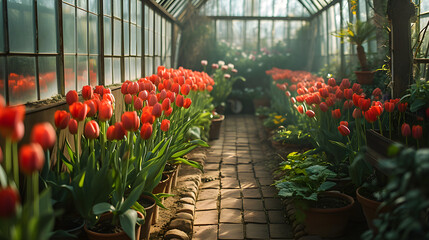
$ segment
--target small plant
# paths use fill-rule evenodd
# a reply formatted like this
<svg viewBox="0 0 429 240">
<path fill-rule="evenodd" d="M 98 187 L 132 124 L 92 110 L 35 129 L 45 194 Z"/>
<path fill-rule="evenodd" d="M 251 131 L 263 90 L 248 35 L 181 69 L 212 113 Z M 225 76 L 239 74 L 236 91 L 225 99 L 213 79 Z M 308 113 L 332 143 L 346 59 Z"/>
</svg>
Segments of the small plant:
<svg viewBox="0 0 429 240">
<path fill-rule="evenodd" d="M 255 115 L 259 117 L 267 117 L 271 112 L 272 114 L 272 110 L 269 107 L 263 106 L 259 107 L 255 110 Z"/>
<path fill-rule="evenodd" d="M 284 143 L 305 145 L 310 144 L 311 138 L 309 134 L 298 127 L 294 125 L 289 125 L 285 128 L 282 128 L 276 131 L 272 138 L 274 141 Z"/>
<path fill-rule="evenodd" d="M 282 126 L 285 126 L 287 122 L 286 116 L 284 115 L 280 115 L 276 113 L 272 113 L 270 114 L 269 114 L 267 119 L 264 120 L 263 125 L 268 128 L 271 129 L 275 129 Z"/>
</svg>

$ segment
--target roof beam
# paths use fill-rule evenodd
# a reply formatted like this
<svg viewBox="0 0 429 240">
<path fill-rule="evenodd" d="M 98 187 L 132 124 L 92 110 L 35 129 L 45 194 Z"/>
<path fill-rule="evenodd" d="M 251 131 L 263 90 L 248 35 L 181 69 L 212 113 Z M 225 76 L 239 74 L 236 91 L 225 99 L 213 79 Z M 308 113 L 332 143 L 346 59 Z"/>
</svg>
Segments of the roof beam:
<svg viewBox="0 0 429 240">
<path fill-rule="evenodd" d="M 312 11 L 310 10 L 306 4 L 304 4 L 303 0 L 298 0 L 299 4 L 300 2 L 302 6 L 307 10 L 310 15 L 313 15 Z"/>
<path fill-rule="evenodd" d="M 334 0 L 331 2 L 316 13 L 311 16 L 310 15 L 311 20 L 320 15 L 320 14 L 328 9 L 341 1 L 343 0 Z"/>
<path fill-rule="evenodd" d="M 172 21 L 176 24 L 180 26 L 180 22 L 173 16 L 164 8 L 160 5 L 154 0 L 148 0 L 144 2 L 150 5 L 163 15 L 170 19 Z"/>
<path fill-rule="evenodd" d="M 305 21 L 309 21 L 312 19 L 309 17 L 269 17 L 251 16 L 207 16 L 205 17 L 217 20 L 288 20 Z"/>
</svg>

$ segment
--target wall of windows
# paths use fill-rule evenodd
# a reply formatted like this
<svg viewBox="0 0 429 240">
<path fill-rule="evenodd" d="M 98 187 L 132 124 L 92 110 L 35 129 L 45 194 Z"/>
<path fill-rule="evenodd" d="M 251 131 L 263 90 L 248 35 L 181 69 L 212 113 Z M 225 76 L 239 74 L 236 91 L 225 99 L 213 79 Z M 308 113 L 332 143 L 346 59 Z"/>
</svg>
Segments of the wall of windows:
<svg viewBox="0 0 429 240">
<path fill-rule="evenodd" d="M 146 3 L 138 0 L 0 0 L 0 92 L 9 104 L 19 104 L 49 98 L 57 94 L 64 94 L 68 91 L 74 89 L 80 90 L 82 86 L 89 84 L 93 86 L 100 84 L 108 85 L 120 83 L 126 80 L 133 80 L 154 73 L 158 65 L 171 66 L 171 49 L 173 38 L 173 19 L 151 3 Z"/>
</svg>

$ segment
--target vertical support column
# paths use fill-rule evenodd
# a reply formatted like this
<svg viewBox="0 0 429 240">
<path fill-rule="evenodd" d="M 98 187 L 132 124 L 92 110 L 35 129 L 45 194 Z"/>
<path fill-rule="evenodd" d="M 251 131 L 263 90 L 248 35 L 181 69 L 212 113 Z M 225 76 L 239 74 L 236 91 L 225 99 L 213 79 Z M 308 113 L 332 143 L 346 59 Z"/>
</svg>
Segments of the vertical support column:
<svg viewBox="0 0 429 240">
<path fill-rule="evenodd" d="M 391 44 L 392 78 L 393 83 L 392 96 L 393 98 L 401 97 L 409 86 L 412 78 L 412 60 L 411 37 L 410 19 L 415 10 L 414 6 L 410 0 L 407 1 L 403 0 L 389 0 L 388 5 L 388 15 L 391 27 Z"/>
<path fill-rule="evenodd" d="M 343 37 L 341 37 L 340 48 L 340 75 L 341 79 L 344 77 L 345 73 L 345 50 L 343 41 L 344 41 Z M 343 7 L 343 1 L 339 1 L 340 10 L 339 15 L 340 13 L 340 29 L 343 28 L 344 24 Z"/>
</svg>

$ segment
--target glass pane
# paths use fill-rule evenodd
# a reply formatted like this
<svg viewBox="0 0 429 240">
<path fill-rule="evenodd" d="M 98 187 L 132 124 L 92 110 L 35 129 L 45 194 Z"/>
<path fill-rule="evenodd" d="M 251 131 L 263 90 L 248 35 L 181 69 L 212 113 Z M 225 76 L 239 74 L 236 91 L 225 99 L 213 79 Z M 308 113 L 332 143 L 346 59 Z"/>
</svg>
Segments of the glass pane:
<svg viewBox="0 0 429 240">
<path fill-rule="evenodd" d="M 164 56 L 165 54 L 165 18 L 162 18 L 162 23 L 161 28 L 162 26 L 161 35 L 161 55 Z"/>
<path fill-rule="evenodd" d="M 230 11 L 230 7 L 229 4 L 230 4 L 229 0 L 218 0 L 219 14 L 221 16 L 229 16 L 230 14 L 229 9 Z"/>
<path fill-rule="evenodd" d="M 274 21 L 274 45 L 277 44 L 277 43 L 285 40 L 285 26 L 286 22 L 284 21 Z"/>
<path fill-rule="evenodd" d="M 0 56 L 0 95 L 5 96 L 5 83 L 6 75 L 5 62 L 5 58 L 4 56 Z"/>
<path fill-rule="evenodd" d="M 260 22 L 260 32 L 261 30 L 260 37 L 260 47 L 263 48 L 267 48 L 267 49 L 271 48 L 272 32 L 272 28 L 273 22 L 268 20 L 264 20 Z"/>
<path fill-rule="evenodd" d="M 141 72 L 141 58 L 139 57 L 137 58 L 136 59 L 136 78 L 140 78 L 142 77 Z"/>
<path fill-rule="evenodd" d="M 287 0 L 273 0 L 275 1 L 274 6 L 274 16 L 286 16 L 287 14 L 286 15 Z"/>
<path fill-rule="evenodd" d="M 87 12 L 77 9 L 77 41 L 78 53 L 82 53 L 87 54 L 88 52 L 88 48 L 87 39 L 88 41 L 87 33 L 88 35 L 87 26 Z"/>
<path fill-rule="evenodd" d="M 130 61 L 129 57 L 125 57 L 124 60 L 124 74 L 125 80 L 133 80 L 131 79 L 130 78 L 130 74 L 129 76 L 130 70 Z"/>
<path fill-rule="evenodd" d="M 149 49 L 148 55 L 152 55 L 150 56 L 154 55 L 154 35 L 153 31 L 149 31 L 149 34 L 147 39 L 148 43 L 148 51 Z"/>
<path fill-rule="evenodd" d="M 150 39 L 149 33 L 150 33 L 148 29 L 143 30 L 145 31 L 144 42 L 144 51 L 145 55 L 149 55 L 149 37 Z"/>
<path fill-rule="evenodd" d="M 67 2 L 74 5 L 75 4 L 75 0 L 64 0 L 62 1 Z"/>
<path fill-rule="evenodd" d="M 136 10 L 137 12 L 136 5 L 136 0 L 130 0 L 130 10 L 131 20 L 129 20 L 133 23 L 136 23 Z"/>
<path fill-rule="evenodd" d="M 122 82 L 121 75 L 121 68 L 120 59 L 118 58 L 114 58 L 113 61 L 113 83 L 120 83 Z"/>
<path fill-rule="evenodd" d="M 88 17 L 89 17 L 88 22 L 89 20 L 89 53 L 94 54 L 98 54 L 98 16 L 93 14 L 89 14 Z"/>
<path fill-rule="evenodd" d="M 136 62 L 134 57 L 131 57 L 130 60 L 130 80 L 136 80 Z"/>
<path fill-rule="evenodd" d="M 153 74 L 153 58 L 151 57 L 145 57 L 145 76 L 149 76 Z"/>
<path fill-rule="evenodd" d="M 67 53 L 74 53 L 76 52 L 75 43 L 75 8 L 68 5 L 67 4 L 63 4 L 63 36 L 64 52 Z"/>
<path fill-rule="evenodd" d="M 104 17 L 104 54 L 107 55 L 112 55 L 112 34 L 111 23 L 111 19 L 107 17 Z"/>
<path fill-rule="evenodd" d="M 98 15 L 98 0 L 89 0 L 89 11 L 94 12 L 92 13 L 97 13 Z"/>
<path fill-rule="evenodd" d="M 136 34 L 137 34 L 136 32 L 137 30 L 135 25 L 131 25 L 130 45 L 131 53 L 129 54 L 134 55 L 136 55 L 136 47 L 137 49 L 136 42 L 137 38 Z"/>
<path fill-rule="evenodd" d="M 359 15 L 359 19 L 362 21 L 367 21 L 366 3 L 366 2 L 367 1 L 358 1 Z"/>
<path fill-rule="evenodd" d="M 112 59 L 110 58 L 106 58 L 105 57 L 104 62 L 105 85 L 111 85 L 112 83 Z"/>
<path fill-rule="evenodd" d="M 44 53 L 53 53 L 57 52 L 56 35 L 57 37 L 56 30 L 56 17 L 55 2 L 50 0 L 39 0 L 37 9 L 38 13 L 38 34 L 39 52 Z"/>
<path fill-rule="evenodd" d="M 136 21 L 138 26 L 142 26 L 142 5 L 141 1 L 137 0 L 136 13 L 136 19 L 137 17 Z"/>
<path fill-rule="evenodd" d="M 86 10 L 87 8 L 87 0 L 77 0 L 77 6 Z"/>
<path fill-rule="evenodd" d="M 220 41 L 225 41 L 225 38 L 226 40 L 228 36 L 227 27 L 227 21 L 223 20 L 217 20 L 216 22 L 216 26 L 217 40 Z"/>
<path fill-rule="evenodd" d="M 8 83 L 9 103 L 10 105 L 21 104 L 28 102 L 37 100 L 37 94 L 35 74 L 35 57 L 29 57 L 11 56 L 7 58 L 8 74 Z"/>
<path fill-rule="evenodd" d="M 75 60 L 76 60 L 75 56 L 65 56 L 64 59 L 64 66 L 65 86 L 65 93 L 66 93 L 71 90 L 76 90 L 76 82 L 75 77 L 76 67 Z"/>
<path fill-rule="evenodd" d="M 88 57 L 86 56 L 78 56 L 77 59 L 77 90 L 81 90 L 83 86 L 88 85 Z"/>
<path fill-rule="evenodd" d="M 58 94 L 57 75 L 57 68 L 56 57 L 44 57 L 40 56 L 38 59 L 39 71 L 39 80 L 40 98 L 43 99 L 49 98 L 57 94 Z"/>
<path fill-rule="evenodd" d="M 94 86 L 98 85 L 98 57 L 94 56 L 90 56 L 89 59 L 89 75 L 90 85 L 96 87 Z"/>
<path fill-rule="evenodd" d="M 231 15 L 234 16 L 243 16 L 244 10 L 243 5 L 244 7 L 244 0 L 230 0 L 231 4 Z"/>
<path fill-rule="evenodd" d="M 420 11 L 421 13 L 428 12 L 429 10 L 429 1 L 420 1 Z"/>
<path fill-rule="evenodd" d="M 123 20 L 125 21 L 129 21 L 129 0 L 123 0 Z"/>
<path fill-rule="evenodd" d="M 1 35 L 0 40 L 0 52 L 4 52 L 5 51 L 4 48 L 4 31 L 3 10 L 3 0 L 0 0 L 0 31 Z M 3 94 L 3 91 L 0 90 L 0 94 Z M 2 66 L 0 64 L 0 70 Z M 1 77 L 4 81 L 4 77 L 3 79 L 0 75 L 0 79 Z"/>
<path fill-rule="evenodd" d="M 121 41 L 122 43 L 121 34 L 122 31 L 121 26 L 121 21 L 114 19 L 114 33 L 113 37 L 114 43 L 114 55 L 121 55 Z"/>
<path fill-rule="evenodd" d="M 7 0 L 8 19 L 9 35 L 9 44 L 10 52 L 20 52 L 31 53 L 35 52 L 35 45 L 34 22 L 34 6 L 32 0 Z"/>
<path fill-rule="evenodd" d="M 258 22 L 254 20 L 250 21 L 246 21 L 246 43 L 245 50 L 247 51 L 256 50 L 258 41 Z"/>
<path fill-rule="evenodd" d="M 121 0 L 113 0 L 113 15 L 116 17 L 121 18 Z"/>
<path fill-rule="evenodd" d="M 127 56 L 129 55 L 130 49 L 130 31 L 129 33 L 130 24 L 125 22 L 124 23 L 124 55 Z"/>
<path fill-rule="evenodd" d="M 142 37 L 141 28 L 139 27 L 137 27 L 137 37 L 136 35 L 137 40 L 136 44 L 137 46 L 136 45 L 137 51 L 137 56 L 141 56 L 142 54 Z"/>
<path fill-rule="evenodd" d="M 273 14 L 273 0 L 262 0 L 264 1 L 260 1 L 260 16 L 272 16 Z"/>
<path fill-rule="evenodd" d="M 103 14 L 106 15 L 111 16 L 112 14 L 111 9 L 112 11 L 111 6 L 111 0 L 104 0 L 103 5 Z"/>
<path fill-rule="evenodd" d="M 243 25 L 243 21 L 239 20 L 233 20 L 232 23 L 232 40 L 233 40 L 232 44 L 236 47 L 240 48 L 241 49 L 243 45 L 244 33 Z"/>
<path fill-rule="evenodd" d="M 260 12 L 259 8 L 260 8 L 259 0 L 252 0 L 253 2 L 252 12 L 252 16 L 259 16 Z"/>
</svg>

